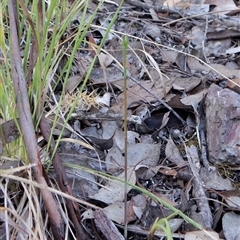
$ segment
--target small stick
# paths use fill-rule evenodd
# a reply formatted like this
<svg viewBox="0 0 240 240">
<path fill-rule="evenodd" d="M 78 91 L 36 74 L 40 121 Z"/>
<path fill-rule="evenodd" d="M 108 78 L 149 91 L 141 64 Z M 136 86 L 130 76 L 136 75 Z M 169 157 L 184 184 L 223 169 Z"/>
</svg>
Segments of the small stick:
<svg viewBox="0 0 240 240">
<path fill-rule="evenodd" d="M 99 112 L 95 113 L 87 112 L 80 111 L 80 112 L 72 114 L 71 117 L 75 119 L 84 120 L 82 119 L 89 120 L 98 120 L 115 121 L 124 121 L 124 116 L 123 114 L 119 114 L 112 112 L 103 113 Z M 127 117 L 127 121 L 134 124 L 138 124 L 141 125 L 142 123 L 140 116 L 132 115 Z"/>
<path fill-rule="evenodd" d="M 113 223 L 107 216 L 103 211 L 99 210 L 95 210 L 94 213 L 94 223 L 95 223 L 97 228 L 99 229 L 108 240 L 124 240 L 124 238 L 120 233 L 116 226 Z"/>
<path fill-rule="evenodd" d="M 197 148 L 193 145 L 189 147 L 184 144 L 185 146 L 186 154 L 188 159 L 189 165 L 194 177 L 193 180 L 193 195 L 197 200 L 197 204 L 199 212 L 204 220 L 204 228 L 209 229 L 213 228 L 212 227 L 213 221 L 212 215 L 208 201 L 202 185 L 202 181 L 199 173 L 200 169 L 200 161 L 198 156 L 198 152 Z"/>
</svg>

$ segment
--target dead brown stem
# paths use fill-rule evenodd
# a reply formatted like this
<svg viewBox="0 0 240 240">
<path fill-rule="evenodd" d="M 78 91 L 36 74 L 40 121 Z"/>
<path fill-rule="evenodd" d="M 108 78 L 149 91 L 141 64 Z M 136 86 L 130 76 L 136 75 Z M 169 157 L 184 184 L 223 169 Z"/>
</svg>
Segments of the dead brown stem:
<svg viewBox="0 0 240 240">
<path fill-rule="evenodd" d="M 50 136 L 51 131 L 50 127 L 44 115 L 41 118 L 40 124 L 41 132 L 45 140 L 50 143 L 50 150 L 51 154 L 54 154 L 53 159 L 53 167 L 54 167 L 60 189 L 65 193 L 70 194 L 68 195 L 73 195 L 72 190 L 68 182 L 67 176 L 58 152 L 54 152 L 55 147 L 56 149 L 56 145 L 54 139 Z M 80 223 L 81 219 L 80 218 L 80 214 L 79 207 L 76 203 L 69 199 L 66 199 L 66 205 L 69 211 L 69 215 L 75 227 L 76 235 L 77 239 L 86 240 L 88 239 L 88 236 L 86 235 L 82 226 Z"/>
<path fill-rule="evenodd" d="M 10 29 L 12 56 L 12 75 L 17 107 L 19 115 L 19 122 L 25 145 L 28 156 L 30 162 L 35 165 L 33 169 L 34 176 L 37 182 L 43 186 L 48 186 L 43 176 L 42 166 L 37 148 L 37 144 L 36 139 L 31 113 L 26 84 L 25 77 L 23 72 L 22 63 L 21 65 L 22 60 L 20 56 L 19 41 L 17 33 L 16 19 L 14 13 L 13 7 L 15 2 L 14 0 L 9 0 L 9 7 Z M 59 210 L 55 201 L 52 195 L 47 189 L 41 188 L 40 190 L 49 216 L 52 232 L 55 239 L 63 239 L 64 235 L 64 225 Z"/>
</svg>

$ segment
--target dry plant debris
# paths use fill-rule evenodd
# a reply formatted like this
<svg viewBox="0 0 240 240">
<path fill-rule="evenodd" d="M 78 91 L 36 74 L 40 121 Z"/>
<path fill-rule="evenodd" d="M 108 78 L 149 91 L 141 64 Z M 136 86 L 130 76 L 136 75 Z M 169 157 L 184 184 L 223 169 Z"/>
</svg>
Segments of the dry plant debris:
<svg viewBox="0 0 240 240">
<path fill-rule="evenodd" d="M 89 1 L 83 10 L 81 1 L 66 1 L 66 11 L 72 12 L 71 6 L 78 6 L 79 10 L 72 15 L 57 44 L 51 49 L 51 43 L 54 39 L 54 17 L 50 22 L 44 52 L 39 54 L 36 37 L 32 37 L 27 68 L 23 68 L 21 61 L 27 56 L 21 52 L 25 45 L 27 26 L 36 27 L 29 10 L 33 6 L 20 3 L 19 8 L 26 18 L 23 32 L 15 33 L 16 39 L 22 39 L 20 49 L 18 41 L 14 41 L 13 25 L 20 29 L 14 20 L 9 27 L 7 17 L 12 21 L 14 15 L 5 15 L 1 20 L 12 33 L 5 36 L 5 43 L 12 42 L 17 50 L 13 54 L 13 62 L 7 59 L 0 45 L 0 61 L 11 64 L 17 102 L 3 106 L 5 97 L 1 98 L 0 152 L 1 156 L 0 187 L 0 239 L 177 239 L 240 239 L 239 223 L 240 193 L 240 151 L 239 147 L 240 137 L 240 22 L 238 1 L 228 0 L 202 0 L 198 1 L 170 0 L 145 1 L 127 0 L 123 3 L 119 1 Z M 30 92 L 34 87 L 34 75 L 40 61 L 50 51 L 54 52 L 50 71 L 38 76 L 45 78 L 40 94 Z M 10 87 L 4 85 L 3 76 L 9 74 L 3 66 L 0 78 L 0 91 L 6 93 Z M 22 105 L 18 94 L 27 98 L 30 104 L 29 109 Z M 128 35 L 129 43 L 124 52 L 123 37 Z M 17 93 L 15 79 L 20 79 L 22 86 Z M 11 117 L 12 110 L 17 106 L 19 111 L 15 118 Z M 23 139 L 27 150 L 19 151 Z M 128 120 L 127 132 L 124 132 L 124 119 Z M 27 112 L 27 122 L 23 121 L 24 115 L 21 109 Z M 127 116 L 123 112 L 127 96 Z M 118 8 L 117 21 L 111 22 Z M 75 43 L 83 34 L 83 38 L 76 47 Z M 40 1 L 37 10 L 43 13 Z M 60 17 L 68 19 L 67 12 Z M 52 10 L 49 2 L 46 11 Z M 53 208 L 47 204 L 49 198 Z M 28 95 L 23 95 L 23 91 L 28 91 Z M 57 31 L 63 31 L 60 25 Z M 84 28 L 78 32 L 83 23 Z M 92 15 L 91 23 L 87 24 Z"/>
</svg>

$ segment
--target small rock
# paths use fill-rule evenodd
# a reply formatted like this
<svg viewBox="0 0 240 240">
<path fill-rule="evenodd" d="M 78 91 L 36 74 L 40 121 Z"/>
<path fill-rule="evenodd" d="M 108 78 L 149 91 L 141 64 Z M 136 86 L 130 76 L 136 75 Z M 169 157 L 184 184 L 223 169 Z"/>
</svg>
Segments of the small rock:
<svg viewBox="0 0 240 240">
<path fill-rule="evenodd" d="M 217 164 L 226 163 L 230 165 L 240 164 L 240 102 L 240 96 L 239 94 L 228 89 L 223 89 L 216 85 L 217 84 L 212 84 L 209 89 L 206 99 L 206 122 L 207 138 L 209 154 L 209 159 L 212 163 Z"/>
</svg>

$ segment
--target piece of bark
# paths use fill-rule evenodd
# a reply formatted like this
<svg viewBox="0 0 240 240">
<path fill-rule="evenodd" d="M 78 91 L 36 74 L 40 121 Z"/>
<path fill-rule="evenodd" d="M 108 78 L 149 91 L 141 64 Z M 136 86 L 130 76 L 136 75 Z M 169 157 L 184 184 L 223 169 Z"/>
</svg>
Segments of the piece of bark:
<svg viewBox="0 0 240 240">
<path fill-rule="evenodd" d="M 106 239 L 111 240 L 124 240 L 124 238 L 120 233 L 117 228 L 114 224 L 107 216 L 103 211 L 99 210 L 95 210 L 94 213 L 94 221 L 98 230 L 100 230 L 106 238 Z"/>
<path fill-rule="evenodd" d="M 200 222 L 198 223 L 203 224 L 203 227 L 207 229 L 211 229 L 212 228 L 213 220 L 212 215 L 208 201 L 204 191 L 202 182 L 201 178 L 199 174 L 200 168 L 200 160 L 198 156 L 198 151 L 196 147 L 192 145 L 193 146 L 188 147 L 186 146 L 185 148 L 189 164 L 190 167 L 194 177 L 193 180 L 193 195 L 197 200 L 196 199 L 198 210 L 199 216 L 201 216 L 204 221 L 202 223 Z"/>
<path fill-rule="evenodd" d="M 208 94 L 206 98 L 206 119 L 207 141 L 209 153 L 209 161 L 216 164 L 226 163 L 231 165 L 240 164 L 240 150 L 239 146 L 240 140 L 240 96 L 239 94 L 228 89 L 223 89 L 214 84 L 212 84 L 209 89 Z"/>
<path fill-rule="evenodd" d="M 204 110 L 203 106 L 204 102 L 205 101 L 201 101 L 199 107 L 199 133 L 201 148 L 201 160 L 204 167 L 209 170 L 210 168 L 207 152 L 208 148 L 207 150 L 206 130 L 206 124 Z"/>
</svg>

